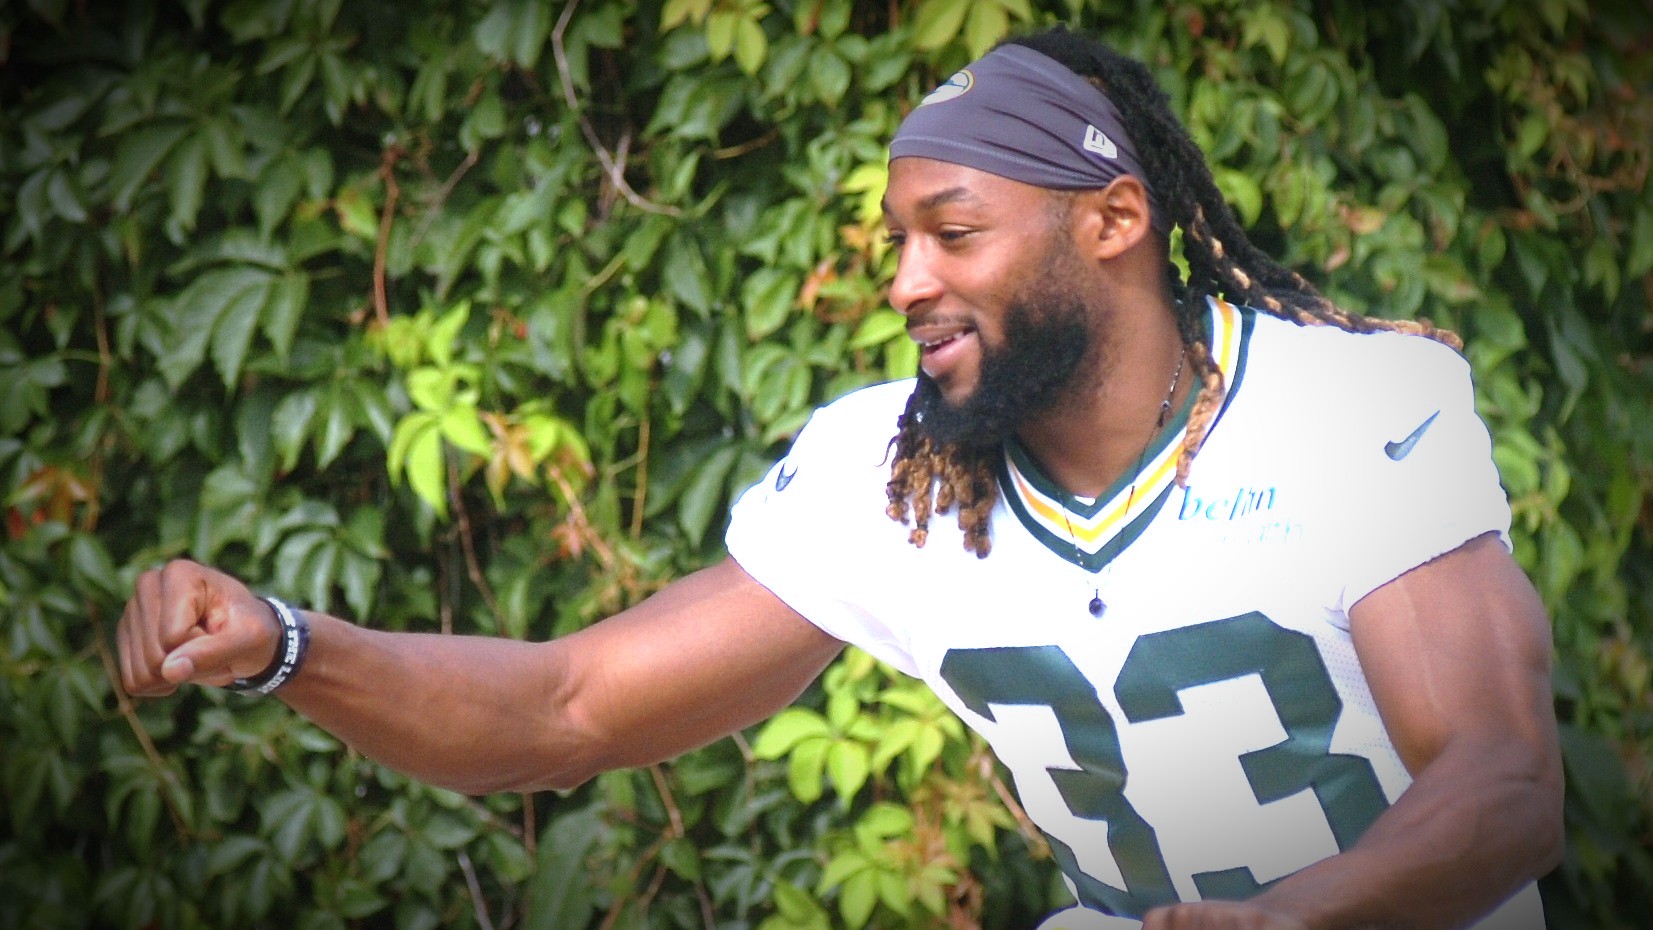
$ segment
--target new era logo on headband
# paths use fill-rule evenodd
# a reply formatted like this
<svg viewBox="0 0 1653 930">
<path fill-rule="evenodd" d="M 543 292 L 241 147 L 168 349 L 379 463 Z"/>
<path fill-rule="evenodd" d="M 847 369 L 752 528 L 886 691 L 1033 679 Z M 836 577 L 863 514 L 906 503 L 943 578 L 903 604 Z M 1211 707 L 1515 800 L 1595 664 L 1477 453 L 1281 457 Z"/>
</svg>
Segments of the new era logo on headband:
<svg viewBox="0 0 1653 930">
<path fill-rule="evenodd" d="M 1087 125 L 1082 145 L 1085 150 L 1099 154 L 1105 158 L 1112 159 L 1116 158 L 1118 154 L 1118 148 L 1114 142 L 1094 125 Z"/>
</svg>

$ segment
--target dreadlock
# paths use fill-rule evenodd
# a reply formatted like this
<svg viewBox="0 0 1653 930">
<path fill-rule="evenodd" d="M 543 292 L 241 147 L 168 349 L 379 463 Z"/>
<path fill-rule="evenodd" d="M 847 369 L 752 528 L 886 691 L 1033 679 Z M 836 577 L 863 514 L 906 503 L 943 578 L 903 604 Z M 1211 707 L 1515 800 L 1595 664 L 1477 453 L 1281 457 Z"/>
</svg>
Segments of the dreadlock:
<svg viewBox="0 0 1653 930">
<path fill-rule="evenodd" d="M 1453 332 L 1437 328 L 1429 320 L 1393 321 L 1362 316 L 1334 305 L 1298 273 L 1276 262 L 1252 244 L 1218 188 L 1203 155 L 1170 107 L 1169 99 L 1146 66 L 1102 44 L 1059 27 L 1006 41 L 1044 54 L 1095 85 L 1111 99 L 1135 145 L 1148 185 L 1168 220 L 1183 229 L 1183 253 L 1190 273 L 1184 283 L 1173 264 L 1167 269 L 1176 297 L 1176 324 L 1201 387 L 1191 410 L 1176 473 L 1177 484 L 1186 486 L 1187 474 L 1227 393 L 1224 378 L 1204 343 L 1201 328 L 1208 297 L 1221 297 L 1302 325 L 1330 325 L 1352 332 L 1392 331 L 1426 336 L 1458 349 L 1463 343 Z M 957 508 L 965 548 L 984 558 L 990 550 L 989 519 L 998 494 L 996 450 L 938 445 L 919 430 L 916 391 L 898 421 L 898 434 L 892 442 L 891 476 L 886 487 L 889 517 L 911 527 L 910 543 L 921 548 L 927 539 L 930 515 Z"/>
</svg>

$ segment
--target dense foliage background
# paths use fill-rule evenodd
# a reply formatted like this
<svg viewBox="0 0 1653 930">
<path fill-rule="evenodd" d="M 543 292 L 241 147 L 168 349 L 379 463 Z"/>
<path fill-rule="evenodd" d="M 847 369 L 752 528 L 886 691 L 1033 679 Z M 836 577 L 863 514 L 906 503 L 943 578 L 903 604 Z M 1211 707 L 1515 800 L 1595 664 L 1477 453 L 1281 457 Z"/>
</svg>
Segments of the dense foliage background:
<svg viewBox="0 0 1653 930">
<path fill-rule="evenodd" d="M 131 0 L 121 2 L 0 2 L 0 739 L 0 924 L 9 927 L 1026 927 L 1063 898 L 1049 861 L 983 749 L 925 690 L 852 651 L 799 704 L 766 727 L 657 768 L 609 774 L 571 793 L 468 798 L 411 783 L 352 754 L 278 705 L 204 689 L 134 704 L 116 686 L 110 634 L 137 572 L 180 554 L 224 566 L 260 588 L 379 627 L 543 638 L 585 625 L 717 556 L 725 510 L 823 398 L 914 368 L 913 352 L 881 292 L 891 270 L 876 218 L 887 135 L 923 91 L 1006 32 L 1062 20 L 1095 30 L 1153 64 L 1255 238 L 1354 310 L 1431 317 L 1463 332 L 1516 518 L 1517 553 L 1554 613 L 1571 839 L 1565 864 L 1544 883 L 1555 928 L 1639 927 L 1653 908 L 1653 380 L 1653 14 L 1642 0 L 1346 0 L 982 0 L 584 0 Z"/>
</svg>

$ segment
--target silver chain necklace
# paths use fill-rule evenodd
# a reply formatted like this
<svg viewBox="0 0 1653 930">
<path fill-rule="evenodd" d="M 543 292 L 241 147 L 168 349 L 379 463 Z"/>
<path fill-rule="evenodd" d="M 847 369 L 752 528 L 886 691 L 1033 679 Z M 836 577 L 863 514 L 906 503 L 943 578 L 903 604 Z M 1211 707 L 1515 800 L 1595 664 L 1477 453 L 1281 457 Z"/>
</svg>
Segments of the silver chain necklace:
<svg viewBox="0 0 1653 930">
<path fill-rule="evenodd" d="M 1174 395 L 1179 384 L 1187 353 L 1185 345 L 1182 350 L 1168 390 L 1159 408 L 1155 431 L 1145 443 L 1134 467 L 1132 481 L 1124 508 L 1127 512 L 1133 503 L 1138 480 L 1146 454 L 1154 439 L 1167 423 Z M 1062 503 L 1064 519 L 1077 562 L 1083 567 L 1083 554 L 1072 526 L 1071 515 L 1075 499 L 1073 495 L 1064 492 Z M 1099 619 L 1107 608 L 1100 596 L 1099 585 L 1093 585 L 1093 596 L 1087 604 L 1088 613 Z"/>
</svg>

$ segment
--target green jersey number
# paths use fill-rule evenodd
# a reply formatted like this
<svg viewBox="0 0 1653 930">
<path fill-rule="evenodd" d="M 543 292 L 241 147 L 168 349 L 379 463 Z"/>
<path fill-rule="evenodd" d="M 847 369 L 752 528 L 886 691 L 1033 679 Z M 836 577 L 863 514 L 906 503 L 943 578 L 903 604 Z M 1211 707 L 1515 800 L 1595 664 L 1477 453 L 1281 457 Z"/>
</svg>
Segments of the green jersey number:
<svg viewBox="0 0 1653 930">
<path fill-rule="evenodd" d="M 1362 757 L 1330 752 L 1331 736 L 1343 706 L 1312 637 L 1279 626 L 1258 612 L 1138 637 L 1121 669 L 1113 691 L 1127 722 L 1138 723 L 1182 715 L 1181 690 L 1257 674 L 1272 702 L 1288 738 L 1278 744 L 1241 755 L 1240 764 L 1260 805 L 1278 800 L 1311 788 L 1340 849 L 1348 849 L 1388 805 L 1370 763 Z M 1138 918 L 1150 908 L 1178 900 L 1155 832 L 1124 796 L 1128 773 L 1114 720 L 1098 698 L 1097 688 L 1058 646 L 1042 646 L 951 650 L 944 658 L 940 674 L 971 710 L 993 721 L 992 704 L 1048 706 L 1056 717 L 1070 755 L 1081 769 L 1047 769 L 1073 816 L 1106 822 L 1109 849 L 1127 885 L 1121 890 L 1082 872 L 1070 846 L 1048 836 L 1059 866 L 1073 880 L 1082 904 L 1105 912 Z M 1202 899 L 1240 899 L 1263 889 L 1247 866 L 1193 875 Z"/>
</svg>

